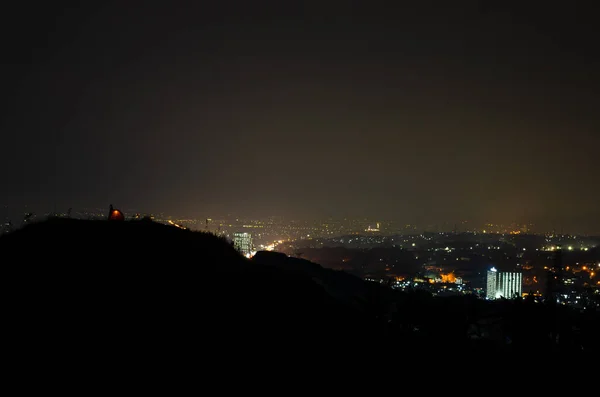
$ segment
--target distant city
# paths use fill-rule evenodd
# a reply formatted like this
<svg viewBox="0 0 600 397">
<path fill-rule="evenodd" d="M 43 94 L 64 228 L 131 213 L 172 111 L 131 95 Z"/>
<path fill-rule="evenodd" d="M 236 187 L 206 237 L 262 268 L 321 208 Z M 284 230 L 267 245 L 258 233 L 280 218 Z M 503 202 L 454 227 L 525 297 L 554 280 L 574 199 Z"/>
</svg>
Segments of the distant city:
<svg viewBox="0 0 600 397">
<path fill-rule="evenodd" d="M 281 240 L 292 241 L 306 239 L 330 238 L 347 235 L 364 235 L 376 237 L 390 236 L 398 234 L 432 233 L 470 233 L 516 235 L 530 234 L 551 235 L 566 235 L 563 230 L 545 230 L 533 224 L 505 224 L 489 223 L 475 224 L 465 221 L 456 223 L 426 224 L 418 224 L 378 219 L 354 218 L 332 218 L 308 220 L 293 219 L 280 216 L 271 216 L 260 218 L 253 218 L 236 215 L 227 215 L 199 217 L 187 216 L 176 216 L 165 213 L 147 213 L 132 209 L 122 209 L 126 219 L 140 219 L 147 217 L 157 222 L 168 224 L 176 224 L 194 231 L 207 231 L 221 235 L 230 236 L 237 232 L 248 232 L 252 234 L 255 243 L 265 246 Z M 67 217 L 78 219 L 105 219 L 107 215 L 107 208 L 94 208 L 90 209 L 71 210 L 40 213 L 32 211 L 23 211 L 9 215 L 7 210 L 0 212 L 0 220 L 2 224 L 2 232 L 19 227 L 26 223 L 45 219 L 50 216 Z"/>
<path fill-rule="evenodd" d="M 231 216 L 197 219 L 171 216 L 161 213 L 152 214 L 123 210 L 126 220 L 150 220 L 186 229 L 211 233 L 226 238 L 245 256 L 250 258 L 258 251 L 275 251 L 309 260 L 328 268 L 348 272 L 369 281 L 386 284 L 395 289 L 406 290 L 422 290 L 435 296 L 474 295 L 484 299 L 511 299 L 520 297 L 541 301 L 551 299 L 559 303 L 579 308 L 600 307 L 600 237 L 563 234 L 555 232 L 533 233 L 534 225 L 503 225 L 487 223 L 476 227 L 464 223 L 453 225 L 451 230 L 438 231 L 432 226 L 424 226 L 379 220 L 357 219 L 327 219 L 316 221 L 291 220 L 280 217 L 253 219 Z M 51 216 L 84 219 L 107 219 L 108 209 L 99 208 L 46 214 L 25 213 L 17 222 L 4 219 L 1 232 L 6 233 L 31 223 L 46 219 Z"/>
</svg>

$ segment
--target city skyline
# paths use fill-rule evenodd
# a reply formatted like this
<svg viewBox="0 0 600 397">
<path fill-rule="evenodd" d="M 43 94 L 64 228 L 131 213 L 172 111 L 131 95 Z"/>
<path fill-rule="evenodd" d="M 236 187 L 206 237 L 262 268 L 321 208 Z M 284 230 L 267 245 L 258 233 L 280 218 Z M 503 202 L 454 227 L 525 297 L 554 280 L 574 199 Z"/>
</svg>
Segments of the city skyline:
<svg viewBox="0 0 600 397">
<path fill-rule="evenodd" d="M 38 213 L 109 205 L 190 216 L 234 213 L 249 217 L 283 216 L 298 219 L 361 217 L 395 220 L 422 225 L 469 223 L 534 224 L 543 229 L 596 234 L 600 228 L 598 148 L 600 123 L 596 108 L 600 63 L 596 48 L 599 37 L 592 11 L 581 3 L 533 5 L 507 1 L 498 6 L 477 4 L 399 5 L 385 9 L 376 4 L 301 3 L 264 2 L 261 6 L 240 1 L 224 4 L 198 2 L 170 8 L 152 0 L 143 7 L 108 1 L 98 5 L 75 5 L 63 2 L 37 6 L 11 4 L 4 13 L 10 16 L 1 29 L 5 59 L 1 76 L 5 101 L 0 119 L 3 141 L 0 202 L 22 216 L 24 205 Z"/>
<path fill-rule="evenodd" d="M 548 226 L 531 223 L 518 223 L 472 222 L 466 221 L 431 223 L 413 223 L 400 219 L 395 219 L 360 217 L 326 217 L 292 218 L 279 215 L 251 216 L 240 214 L 184 214 L 173 212 L 144 211 L 137 209 L 120 207 L 126 220 L 139 220 L 147 217 L 163 223 L 176 224 L 198 231 L 215 231 L 223 228 L 233 232 L 247 231 L 256 228 L 275 226 L 296 227 L 307 227 L 319 230 L 328 225 L 335 228 L 337 236 L 343 234 L 345 230 L 351 234 L 378 235 L 388 235 L 396 233 L 405 233 L 410 234 L 427 232 L 440 233 L 465 233 L 514 234 L 549 235 L 600 236 L 599 229 L 579 230 L 566 228 L 562 225 L 552 225 Z M 9 221 L 12 228 L 18 228 L 29 222 L 39 222 L 51 217 L 65 217 L 77 219 L 106 219 L 107 208 L 72 208 L 59 210 L 55 208 L 47 211 L 37 211 L 31 207 L 13 208 L 11 212 L 4 206 L 0 206 L 0 224 L 7 225 Z"/>
</svg>

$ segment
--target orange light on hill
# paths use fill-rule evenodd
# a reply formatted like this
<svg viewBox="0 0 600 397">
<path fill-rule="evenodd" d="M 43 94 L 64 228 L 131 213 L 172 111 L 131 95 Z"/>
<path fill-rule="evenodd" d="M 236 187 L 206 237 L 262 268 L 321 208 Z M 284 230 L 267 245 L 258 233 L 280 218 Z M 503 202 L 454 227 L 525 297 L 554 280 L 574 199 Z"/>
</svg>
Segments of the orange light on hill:
<svg viewBox="0 0 600 397">
<path fill-rule="evenodd" d="M 109 218 L 110 221 L 124 221 L 124 216 L 122 212 L 118 210 L 115 209 L 111 211 Z"/>
</svg>

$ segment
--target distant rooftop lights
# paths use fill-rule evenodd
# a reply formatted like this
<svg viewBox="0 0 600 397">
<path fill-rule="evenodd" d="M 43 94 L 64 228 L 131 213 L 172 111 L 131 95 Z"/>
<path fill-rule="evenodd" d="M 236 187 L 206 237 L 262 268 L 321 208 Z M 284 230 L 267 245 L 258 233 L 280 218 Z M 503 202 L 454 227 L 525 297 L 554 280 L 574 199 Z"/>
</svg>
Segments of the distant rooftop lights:
<svg viewBox="0 0 600 397">
<path fill-rule="evenodd" d="M 494 267 L 493 267 L 489 270 L 493 272 L 497 272 L 497 269 Z"/>
</svg>

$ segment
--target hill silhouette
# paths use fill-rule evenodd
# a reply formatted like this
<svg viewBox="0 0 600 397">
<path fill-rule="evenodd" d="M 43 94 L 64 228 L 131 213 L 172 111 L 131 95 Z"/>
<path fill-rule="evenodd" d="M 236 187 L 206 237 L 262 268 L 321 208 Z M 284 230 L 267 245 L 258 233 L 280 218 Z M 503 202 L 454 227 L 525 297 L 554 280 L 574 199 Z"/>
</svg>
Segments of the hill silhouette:
<svg viewBox="0 0 600 397">
<path fill-rule="evenodd" d="M 372 331 L 362 311 L 327 288 L 316 275 L 319 271 L 305 272 L 260 260 L 251 261 L 239 254 L 228 241 L 211 234 L 191 231 L 147 221 L 110 222 L 57 218 L 29 225 L 0 238 L 0 252 L 5 259 L 2 268 L 3 287 L 9 297 L 11 332 L 14 338 L 27 341 L 28 348 L 41 350 L 59 346 L 67 351 L 83 345 L 99 354 L 121 350 L 135 351 L 138 356 L 162 350 L 193 349 L 225 357 L 243 352 L 267 354 L 316 351 L 324 348 L 345 347 Z"/>
<path fill-rule="evenodd" d="M 148 221 L 109 222 L 55 218 L 32 224 L 0 237 L 2 287 L 6 297 L 5 329 L 20 358 L 34 356 L 53 361 L 56 357 L 102 362 L 125 357 L 138 363 L 172 360 L 179 362 L 197 357 L 216 363 L 226 363 L 233 359 L 267 357 L 288 363 L 302 357 L 315 358 L 346 356 L 384 358 L 391 354 L 421 353 L 446 351 L 481 352 L 549 351 L 557 348 L 556 336 L 560 328 L 560 349 L 597 349 L 598 315 L 583 317 L 564 308 L 553 308 L 525 301 L 492 303 L 469 297 L 436 298 L 421 292 L 405 293 L 303 260 L 272 252 L 259 252 L 250 260 L 239 254 L 227 240 L 208 233 L 191 231 Z"/>
</svg>

